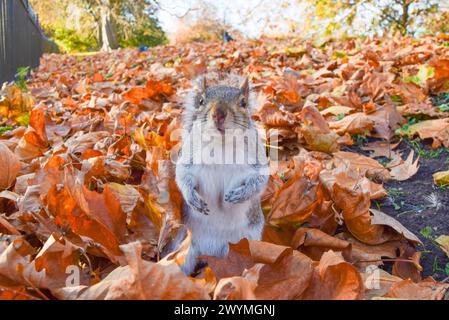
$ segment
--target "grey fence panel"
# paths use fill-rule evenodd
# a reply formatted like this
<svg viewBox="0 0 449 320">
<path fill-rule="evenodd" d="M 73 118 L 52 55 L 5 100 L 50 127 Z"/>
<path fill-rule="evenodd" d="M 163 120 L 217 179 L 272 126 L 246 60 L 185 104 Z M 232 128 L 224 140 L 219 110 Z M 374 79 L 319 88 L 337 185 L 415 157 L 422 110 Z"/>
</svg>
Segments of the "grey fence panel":
<svg viewBox="0 0 449 320">
<path fill-rule="evenodd" d="M 3 82 L 13 80 L 17 70 L 20 67 L 29 67 L 33 68 L 38 66 L 40 58 L 44 52 L 57 52 L 57 46 L 46 38 L 39 25 L 37 17 L 32 10 L 27 0 L 0 0 L 0 87 Z"/>
</svg>

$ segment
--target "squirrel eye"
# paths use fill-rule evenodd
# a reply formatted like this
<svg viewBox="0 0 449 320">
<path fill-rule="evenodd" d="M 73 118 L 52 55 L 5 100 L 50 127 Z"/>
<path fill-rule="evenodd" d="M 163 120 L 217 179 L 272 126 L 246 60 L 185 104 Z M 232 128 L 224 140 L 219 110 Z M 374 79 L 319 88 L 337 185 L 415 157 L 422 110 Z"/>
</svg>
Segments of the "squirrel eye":
<svg viewBox="0 0 449 320">
<path fill-rule="evenodd" d="M 204 98 L 202 97 L 200 97 L 199 101 L 199 105 L 202 106 L 204 105 Z"/>
<path fill-rule="evenodd" d="M 240 105 L 242 108 L 246 108 L 247 104 L 245 100 L 246 99 L 241 99 L 240 101 Z"/>
</svg>

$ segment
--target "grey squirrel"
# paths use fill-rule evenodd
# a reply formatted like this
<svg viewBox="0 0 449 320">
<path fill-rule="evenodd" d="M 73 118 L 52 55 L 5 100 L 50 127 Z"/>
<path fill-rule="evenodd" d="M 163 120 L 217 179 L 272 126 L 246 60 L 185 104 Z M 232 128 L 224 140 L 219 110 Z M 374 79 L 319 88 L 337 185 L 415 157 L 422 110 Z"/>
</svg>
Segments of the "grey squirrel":
<svg viewBox="0 0 449 320">
<path fill-rule="evenodd" d="M 237 243 L 243 238 L 259 240 L 264 226 L 264 218 L 260 204 L 260 197 L 268 181 L 268 162 L 265 151 L 265 147 L 251 118 L 251 114 L 256 104 L 255 95 L 247 78 L 242 78 L 236 75 L 211 73 L 196 79 L 185 104 L 183 119 L 183 140 L 181 148 L 181 155 L 176 164 L 176 182 L 183 196 L 183 207 L 182 222 L 191 231 L 192 243 L 184 264 L 181 268 L 188 275 L 194 271 L 200 255 L 223 256 L 227 254 L 229 243 Z M 180 243 L 185 233 L 174 242 Z"/>
</svg>

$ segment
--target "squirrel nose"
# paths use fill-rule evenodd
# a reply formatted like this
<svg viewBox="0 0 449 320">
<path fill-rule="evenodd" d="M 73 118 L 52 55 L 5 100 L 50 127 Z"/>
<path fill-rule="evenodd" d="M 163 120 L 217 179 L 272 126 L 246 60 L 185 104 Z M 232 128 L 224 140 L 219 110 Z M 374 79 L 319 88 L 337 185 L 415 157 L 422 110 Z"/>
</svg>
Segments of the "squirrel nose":
<svg viewBox="0 0 449 320">
<path fill-rule="evenodd" d="M 215 109 L 212 115 L 213 120 L 218 123 L 223 123 L 225 119 L 227 114 L 226 110 L 220 109 L 222 108 L 218 108 L 216 109 Z"/>
</svg>

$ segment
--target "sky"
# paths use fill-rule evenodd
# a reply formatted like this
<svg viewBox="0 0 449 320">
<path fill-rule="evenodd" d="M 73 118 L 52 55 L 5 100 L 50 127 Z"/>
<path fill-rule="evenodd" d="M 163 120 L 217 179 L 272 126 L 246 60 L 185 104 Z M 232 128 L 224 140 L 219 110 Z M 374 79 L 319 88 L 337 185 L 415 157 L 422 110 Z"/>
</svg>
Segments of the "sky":
<svg viewBox="0 0 449 320">
<path fill-rule="evenodd" d="M 207 8 L 214 12 L 213 16 L 237 29 L 246 37 L 257 37 L 263 34 L 282 34 L 290 31 L 293 24 L 301 34 L 301 28 L 305 28 L 306 21 L 305 17 L 307 9 L 307 1 L 293 0 L 158 0 L 161 7 L 158 13 L 158 17 L 165 32 L 169 35 L 174 34 L 180 25 L 178 16 L 184 16 L 188 20 L 194 19 L 200 16 L 204 9 L 199 10 L 197 5 L 201 2 L 205 3 Z M 353 25 L 354 29 L 360 34 L 370 34 L 381 31 L 374 29 L 370 29 L 370 21 L 379 14 L 379 8 L 370 4 L 370 2 L 365 3 L 362 1 L 360 6 L 357 7 L 358 14 Z M 442 8 L 449 10 L 449 0 L 441 0 L 439 3 Z M 377 5 L 391 4 L 392 0 L 378 0 Z M 320 27 L 316 25 L 307 31 L 314 30 Z"/>
<path fill-rule="evenodd" d="M 197 9 L 199 1 L 203 2 L 208 6 L 210 10 L 215 11 L 214 16 L 230 25 L 234 28 L 242 32 L 246 37 L 255 37 L 260 36 L 262 32 L 268 33 L 271 31 L 284 32 L 288 31 L 289 26 L 287 20 L 298 20 L 301 15 L 303 5 L 294 0 L 214 0 L 160 0 L 161 9 L 158 13 L 158 17 L 162 27 L 168 34 L 175 33 L 179 24 L 179 20 L 178 16 L 186 16 L 186 18 L 197 18 L 201 11 Z M 275 15 L 274 12 L 278 12 L 283 9 L 282 15 Z"/>
</svg>

